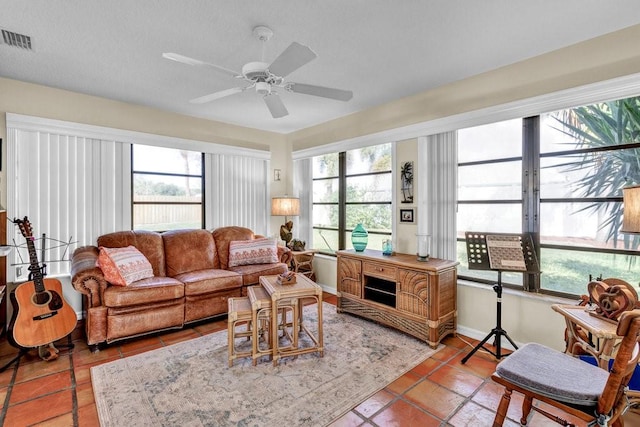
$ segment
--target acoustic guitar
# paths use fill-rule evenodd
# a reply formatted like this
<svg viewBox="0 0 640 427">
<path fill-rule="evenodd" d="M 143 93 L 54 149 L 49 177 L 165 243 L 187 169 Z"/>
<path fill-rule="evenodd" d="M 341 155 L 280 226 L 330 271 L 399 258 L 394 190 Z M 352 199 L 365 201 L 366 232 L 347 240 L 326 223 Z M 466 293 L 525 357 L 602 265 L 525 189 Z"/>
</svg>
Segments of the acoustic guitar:
<svg viewBox="0 0 640 427">
<path fill-rule="evenodd" d="M 13 220 L 19 227 L 26 240 L 30 261 L 30 270 L 32 281 L 23 283 L 16 288 L 12 296 L 12 300 L 14 307 L 14 314 L 12 318 L 12 332 L 8 337 L 16 347 L 31 348 L 47 345 L 68 335 L 75 329 L 77 318 L 74 310 L 62 296 L 62 283 L 56 279 L 44 279 L 42 270 L 38 262 L 31 226 L 27 217 L 22 220 Z"/>
</svg>

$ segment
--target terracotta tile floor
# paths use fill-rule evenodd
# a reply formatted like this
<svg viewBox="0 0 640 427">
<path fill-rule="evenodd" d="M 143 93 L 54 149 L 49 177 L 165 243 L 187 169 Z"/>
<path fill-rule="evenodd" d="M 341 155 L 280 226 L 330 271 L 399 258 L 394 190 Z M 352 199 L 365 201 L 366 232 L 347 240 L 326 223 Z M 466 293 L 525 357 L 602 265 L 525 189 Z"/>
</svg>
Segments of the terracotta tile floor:
<svg viewBox="0 0 640 427">
<path fill-rule="evenodd" d="M 352 426 L 469 426 L 478 427 L 491 425 L 502 389 L 489 379 L 496 365 L 493 356 L 477 352 L 463 366 L 460 361 L 477 342 L 465 337 L 446 337 L 444 348 L 380 391 L 357 405 L 348 413 L 333 423 L 331 427 Z M 222 330 L 226 328 L 226 319 L 204 323 L 184 329 L 113 344 L 97 352 L 91 352 L 84 342 L 82 329 L 78 328 L 71 336 L 74 346 L 72 350 L 60 349 L 60 356 L 56 361 L 47 362 L 40 360 L 35 351 L 29 352 L 18 364 L 14 364 L 0 374 L 0 401 L 4 402 L 0 416 L 0 426 L 99 426 L 90 379 L 90 367 L 106 362 Z M 0 340 L 0 367 L 17 355 L 17 350 L 10 346 L 4 337 Z M 518 426 L 513 420 L 519 419 L 520 398 L 514 394 L 506 426 Z M 556 425 L 535 413 L 529 424 L 534 427 Z M 630 412 L 625 416 L 626 426 L 640 426 L 640 416 Z M 325 301 L 336 304 L 335 296 L 325 294 Z"/>
</svg>

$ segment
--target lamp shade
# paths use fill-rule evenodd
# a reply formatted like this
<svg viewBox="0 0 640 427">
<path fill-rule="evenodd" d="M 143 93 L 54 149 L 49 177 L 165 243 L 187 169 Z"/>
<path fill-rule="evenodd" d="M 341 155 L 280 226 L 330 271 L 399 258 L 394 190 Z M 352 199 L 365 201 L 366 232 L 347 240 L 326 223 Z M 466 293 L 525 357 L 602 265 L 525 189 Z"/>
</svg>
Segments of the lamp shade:
<svg viewBox="0 0 640 427">
<path fill-rule="evenodd" d="M 300 214 L 300 207 L 299 198 L 285 197 L 272 197 L 271 212 L 271 216 L 296 216 Z"/>
<path fill-rule="evenodd" d="M 640 185 L 636 186 L 623 188 L 623 223 L 621 232 L 625 233 L 640 234 Z"/>
</svg>

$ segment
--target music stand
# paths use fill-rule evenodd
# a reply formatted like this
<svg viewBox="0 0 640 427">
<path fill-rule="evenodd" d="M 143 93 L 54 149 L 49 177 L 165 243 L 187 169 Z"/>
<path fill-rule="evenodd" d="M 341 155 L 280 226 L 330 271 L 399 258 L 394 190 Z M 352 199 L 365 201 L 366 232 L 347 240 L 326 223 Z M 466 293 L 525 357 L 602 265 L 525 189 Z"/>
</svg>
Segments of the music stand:
<svg viewBox="0 0 640 427">
<path fill-rule="evenodd" d="M 515 349 L 519 348 L 502 327 L 501 323 L 502 301 L 502 271 L 509 271 L 536 274 L 540 273 L 538 262 L 530 234 L 515 234 L 466 232 L 465 236 L 467 249 L 469 269 L 498 271 L 498 281 L 492 288 L 497 295 L 496 310 L 496 325 L 484 339 L 468 354 L 460 361 L 463 365 L 475 352 L 481 348 L 495 356 L 498 360 L 503 356 L 501 352 L 501 337 L 505 337 Z M 483 345 L 494 335 L 495 352 Z"/>
</svg>

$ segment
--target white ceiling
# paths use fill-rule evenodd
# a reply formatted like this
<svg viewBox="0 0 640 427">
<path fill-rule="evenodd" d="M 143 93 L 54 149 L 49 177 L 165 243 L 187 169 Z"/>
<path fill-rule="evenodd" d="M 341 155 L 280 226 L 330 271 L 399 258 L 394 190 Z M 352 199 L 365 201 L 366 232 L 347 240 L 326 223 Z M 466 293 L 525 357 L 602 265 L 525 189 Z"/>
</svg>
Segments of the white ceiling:
<svg viewBox="0 0 640 427">
<path fill-rule="evenodd" d="M 153 1 L 111 0 L 0 0 L 0 28 L 32 36 L 33 52 L 0 44 L 0 76 L 263 130 L 287 133 L 372 107 L 640 23 L 636 0 L 482 0 L 259 0 L 157 0 Z M 275 32 L 266 46 L 265 62 L 270 62 L 293 41 L 309 46 L 319 57 L 288 76 L 289 81 L 353 90 L 353 99 L 345 102 L 286 92 L 280 94 L 290 114 L 274 120 L 258 94 L 251 90 L 202 105 L 189 104 L 189 99 L 237 86 L 239 81 L 210 69 L 193 67 L 161 58 L 162 52 L 173 52 L 239 71 L 244 63 L 261 60 L 262 45 L 251 33 L 256 25 L 266 25 Z"/>
</svg>

